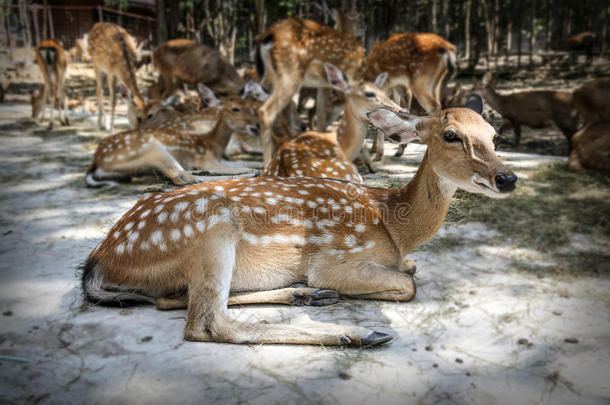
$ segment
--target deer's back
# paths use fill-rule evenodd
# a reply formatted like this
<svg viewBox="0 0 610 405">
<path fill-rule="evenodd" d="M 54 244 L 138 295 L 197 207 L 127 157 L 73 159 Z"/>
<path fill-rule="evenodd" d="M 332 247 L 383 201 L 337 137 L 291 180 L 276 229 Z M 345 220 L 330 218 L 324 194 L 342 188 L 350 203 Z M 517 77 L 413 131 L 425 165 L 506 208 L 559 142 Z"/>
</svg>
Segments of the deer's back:
<svg viewBox="0 0 610 405">
<path fill-rule="evenodd" d="M 113 72 L 125 67 L 129 64 L 132 68 L 136 66 L 137 60 L 136 46 L 132 38 L 125 29 L 115 24 L 99 22 L 94 25 L 89 34 L 88 41 L 88 51 L 94 65 L 106 71 Z"/>
</svg>

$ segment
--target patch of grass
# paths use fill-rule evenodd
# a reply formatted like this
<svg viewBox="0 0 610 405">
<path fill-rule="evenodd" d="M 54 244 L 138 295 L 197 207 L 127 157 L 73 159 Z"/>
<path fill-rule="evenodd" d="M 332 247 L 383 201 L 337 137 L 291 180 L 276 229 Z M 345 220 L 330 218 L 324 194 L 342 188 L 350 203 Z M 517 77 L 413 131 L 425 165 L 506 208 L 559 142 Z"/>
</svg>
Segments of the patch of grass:
<svg viewBox="0 0 610 405">
<path fill-rule="evenodd" d="M 511 238 L 517 246 L 533 248 L 545 252 L 568 243 L 570 234 L 574 232 L 591 235 L 604 244 L 610 243 L 610 179 L 603 176 L 591 173 L 576 174 L 567 170 L 564 164 L 550 164 L 533 173 L 530 179 L 520 179 L 516 193 L 506 199 L 493 199 L 461 191 L 457 192 L 446 219 L 447 222 L 459 223 L 473 221 L 484 223 Z"/>
</svg>

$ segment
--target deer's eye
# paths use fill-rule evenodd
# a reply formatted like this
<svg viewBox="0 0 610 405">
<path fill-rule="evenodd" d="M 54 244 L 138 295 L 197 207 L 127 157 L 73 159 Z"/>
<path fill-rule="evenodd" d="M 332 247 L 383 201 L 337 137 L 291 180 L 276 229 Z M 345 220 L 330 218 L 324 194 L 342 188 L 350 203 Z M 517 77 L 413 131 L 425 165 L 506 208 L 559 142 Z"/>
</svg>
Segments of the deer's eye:
<svg viewBox="0 0 610 405">
<path fill-rule="evenodd" d="M 241 109 L 237 107 L 233 107 L 232 110 L 234 112 L 239 112 L 240 110 Z"/>
<path fill-rule="evenodd" d="M 448 130 L 449 131 L 445 131 L 443 135 L 445 141 L 449 143 L 460 142 L 461 142 L 461 140 L 454 131 Z"/>
<path fill-rule="evenodd" d="M 137 119 L 138 123 L 141 123 L 142 121 L 142 117 L 138 116 Z"/>
<path fill-rule="evenodd" d="M 372 98 L 376 96 L 377 95 L 373 92 L 368 91 L 364 93 L 365 97 L 370 98 Z"/>
<path fill-rule="evenodd" d="M 147 120 L 150 120 L 153 116 L 153 114 L 151 113 L 147 115 Z"/>
</svg>

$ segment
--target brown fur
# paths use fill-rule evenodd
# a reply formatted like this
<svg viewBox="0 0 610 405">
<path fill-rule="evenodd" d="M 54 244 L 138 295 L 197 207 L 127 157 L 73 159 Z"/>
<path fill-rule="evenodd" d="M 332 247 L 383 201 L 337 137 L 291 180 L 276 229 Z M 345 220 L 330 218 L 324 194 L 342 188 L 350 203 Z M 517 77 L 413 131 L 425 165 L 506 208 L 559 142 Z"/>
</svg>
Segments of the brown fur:
<svg viewBox="0 0 610 405">
<path fill-rule="evenodd" d="M 281 343 L 337 345 L 373 345 L 388 342 L 389 336 L 356 326 L 329 324 L 292 325 L 243 322 L 231 318 L 227 311 L 230 293 L 252 292 L 251 296 L 234 297 L 232 303 L 264 302 L 264 297 L 275 302 L 295 303 L 287 299 L 287 287 L 296 282 L 304 282 L 313 290 L 307 294 L 330 296 L 324 288 L 352 297 L 406 302 L 414 298 L 415 288 L 412 277 L 404 267 L 403 256 L 427 241 L 440 228 L 457 184 L 494 196 L 500 194 L 470 182 L 473 172 L 491 179 L 499 172 L 508 172 L 493 150 L 493 129 L 477 114 L 467 109 L 453 109 L 416 122 L 417 134 L 429 147 L 413 181 L 399 190 L 384 190 L 330 179 L 262 177 L 217 181 L 152 195 L 141 200 L 114 225 L 106 238 L 90 255 L 84 267 L 83 286 L 86 297 L 93 302 L 111 302 L 131 291 L 156 300 L 159 308 L 187 307 L 187 320 L 184 335 L 187 340 L 241 343 Z M 459 134 L 464 144 L 446 144 L 441 134 L 449 128 Z"/>
<path fill-rule="evenodd" d="M 103 74 L 106 73 L 111 100 L 111 123 L 108 131 L 112 132 L 114 127 L 114 115 L 116 103 L 116 96 L 115 89 L 117 84 L 124 84 L 130 93 L 131 97 L 128 103 L 130 126 L 135 129 L 146 119 L 148 108 L 138 89 L 136 81 L 137 50 L 133 39 L 123 27 L 110 23 L 99 22 L 94 25 L 89 33 L 88 40 L 88 51 L 92 61 L 96 79 L 96 91 L 98 102 L 98 124 L 100 128 L 104 128 L 105 115 L 103 105 Z"/>
<path fill-rule="evenodd" d="M 595 122 L 610 121 L 610 78 L 606 77 L 593 80 L 582 85 L 573 92 L 573 103 L 585 125 Z"/>
<path fill-rule="evenodd" d="M 588 124 L 574 135 L 572 139 L 573 147 L 568 160 L 569 168 L 574 171 L 579 171 L 586 169 L 598 172 L 610 176 L 610 122 L 596 122 Z"/>
<path fill-rule="evenodd" d="M 323 66 L 324 62 L 332 63 L 344 72 L 348 78 L 359 79 L 362 75 L 362 64 L 364 57 L 364 49 L 353 36 L 340 33 L 333 29 L 310 20 L 293 18 L 289 18 L 274 24 L 257 37 L 261 54 L 265 67 L 265 76 L 262 83 L 270 82 L 273 86 L 273 93 L 259 110 L 262 132 L 263 154 L 265 165 L 271 160 L 274 150 L 271 134 L 273 122 L 300 87 L 328 87 Z"/>
<path fill-rule="evenodd" d="M 495 91 L 495 82 L 490 75 L 486 75 L 482 82 L 476 84 L 474 90 L 482 95 L 490 106 L 504 117 L 504 123 L 499 130 L 500 134 L 510 127 L 514 128 L 517 150 L 520 150 L 521 136 L 521 126 L 526 125 L 533 128 L 541 128 L 550 126 L 554 124 L 558 127 L 567 139 L 569 148 L 571 145 L 570 139 L 576 129 L 577 123 L 577 116 L 572 105 L 572 92 L 566 91 L 556 91 L 542 90 L 517 92 L 505 95 L 500 94 Z"/>
<path fill-rule="evenodd" d="M 65 103 L 64 80 L 69 59 L 69 55 L 64 50 L 60 41 L 54 38 L 50 38 L 40 42 L 36 48 L 35 53 L 35 61 L 41 71 L 44 81 L 44 85 L 38 90 L 31 93 L 32 118 L 36 119 L 40 118 L 45 108 L 49 103 L 49 98 L 52 98 L 50 117 L 48 126 L 50 130 L 53 126 L 54 109 L 59 110 L 59 118 L 62 125 L 68 125 L 69 123 L 64 111 Z"/>
</svg>

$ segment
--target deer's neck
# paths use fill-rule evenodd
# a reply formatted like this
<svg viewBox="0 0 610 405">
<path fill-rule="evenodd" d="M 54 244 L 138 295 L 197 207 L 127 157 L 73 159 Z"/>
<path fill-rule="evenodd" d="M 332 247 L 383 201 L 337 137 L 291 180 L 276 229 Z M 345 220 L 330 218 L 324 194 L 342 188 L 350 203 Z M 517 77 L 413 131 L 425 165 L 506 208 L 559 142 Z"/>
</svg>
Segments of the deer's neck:
<svg viewBox="0 0 610 405">
<path fill-rule="evenodd" d="M 415 176 L 407 185 L 397 191 L 392 191 L 385 195 L 386 201 L 380 201 L 385 210 L 384 215 L 384 221 L 390 235 L 400 251 L 402 257 L 422 245 L 434 236 L 442 224 L 446 216 L 451 199 L 457 187 L 448 181 L 438 176 L 431 165 L 427 151 Z"/>
<path fill-rule="evenodd" d="M 490 87 L 484 87 L 483 94 L 487 102 L 495 111 L 500 112 L 503 110 L 503 96 Z"/>
<path fill-rule="evenodd" d="M 351 161 L 355 159 L 359 152 L 367 133 L 368 127 L 368 121 L 358 117 L 349 100 L 346 103 L 344 114 L 341 122 L 337 130 L 337 139 L 345 155 L 347 160 Z"/>
<path fill-rule="evenodd" d="M 215 158 L 221 158 L 228 144 L 233 131 L 225 122 L 225 121 L 222 111 L 211 131 L 205 134 L 198 135 L 198 142 L 214 153 Z"/>
</svg>

